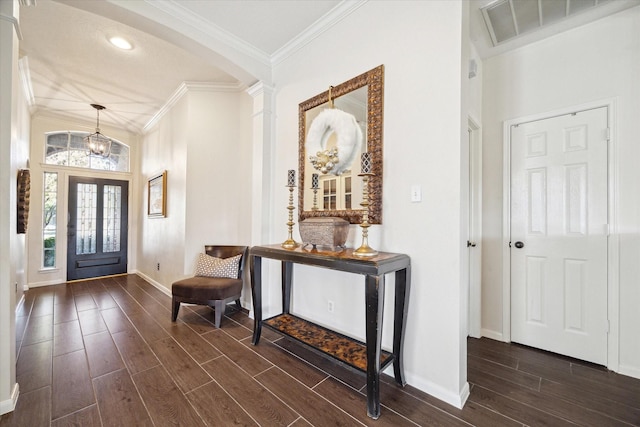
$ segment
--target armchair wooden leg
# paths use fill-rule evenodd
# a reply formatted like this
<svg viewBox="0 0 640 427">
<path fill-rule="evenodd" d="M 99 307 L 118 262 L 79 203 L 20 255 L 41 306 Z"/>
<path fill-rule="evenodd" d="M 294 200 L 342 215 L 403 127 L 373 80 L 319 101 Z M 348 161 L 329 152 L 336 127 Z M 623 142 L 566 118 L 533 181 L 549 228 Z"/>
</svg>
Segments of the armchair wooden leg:
<svg viewBox="0 0 640 427">
<path fill-rule="evenodd" d="M 240 299 L 236 299 L 235 302 L 236 307 L 238 311 L 241 311 L 242 309 L 240 301 Z"/>
<path fill-rule="evenodd" d="M 174 297 L 172 300 L 172 320 L 174 323 L 177 319 L 178 314 L 180 306 L 180 302 Z"/>
<path fill-rule="evenodd" d="M 215 303 L 215 326 L 216 328 L 220 328 L 221 321 L 224 314 L 225 309 L 226 305 L 226 301 L 224 300 L 216 300 Z"/>
</svg>

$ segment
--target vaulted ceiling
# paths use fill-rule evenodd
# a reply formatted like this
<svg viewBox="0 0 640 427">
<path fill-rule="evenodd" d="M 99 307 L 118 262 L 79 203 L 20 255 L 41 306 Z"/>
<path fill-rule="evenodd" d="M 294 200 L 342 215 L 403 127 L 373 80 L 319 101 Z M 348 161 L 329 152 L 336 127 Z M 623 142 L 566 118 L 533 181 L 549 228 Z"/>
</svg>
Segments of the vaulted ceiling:
<svg viewBox="0 0 640 427">
<path fill-rule="evenodd" d="M 264 77 L 273 65 L 364 4 L 366 0 L 324 0 L 302 1 L 280 0 L 171 0 L 137 1 L 37 0 L 35 7 L 22 5 L 20 20 L 22 39 L 20 45 L 22 75 L 32 93 L 30 100 L 32 111 L 45 111 L 95 122 L 95 110 L 88 105 L 95 102 L 108 108 L 100 114 L 100 121 L 140 133 L 183 82 L 213 83 L 224 89 L 236 90 Z M 530 32 L 497 46 L 492 45 L 480 8 L 488 4 L 491 0 L 473 0 L 471 4 L 471 37 L 483 58 L 585 23 L 625 8 L 640 4 L 640 0 L 605 1 L 602 5 L 539 30 Z M 132 43 L 132 50 L 118 50 L 107 41 L 112 36 L 122 36 Z M 511 4 L 539 0 L 497 0 Z M 402 3 L 388 1 L 388 7 L 403 7 Z M 227 60 L 237 53 L 239 59 Z M 35 2 L 22 0 L 23 5 Z M 585 0 L 594 3 L 602 0 Z"/>
</svg>

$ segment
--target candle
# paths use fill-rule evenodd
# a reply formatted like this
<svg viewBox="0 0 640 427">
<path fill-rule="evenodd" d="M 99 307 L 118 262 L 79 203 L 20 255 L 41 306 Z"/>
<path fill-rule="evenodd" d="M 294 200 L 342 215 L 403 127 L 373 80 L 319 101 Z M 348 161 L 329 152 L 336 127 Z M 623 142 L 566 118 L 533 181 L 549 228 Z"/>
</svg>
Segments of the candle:
<svg viewBox="0 0 640 427">
<path fill-rule="evenodd" d="M 371 153 L 369 152 L 363 152 L 361 156 L 361 173 L 365 174 L 366 173 L 371 173 L 372 168 L 372 164 Z"/>
<path fill-rule="evenodd" d="M 319 187 L 319 175 L 315 173 L 313 174 L 312 175 L 312 189 L 318 189 Z"/>
<path fill-rule="evenodd" d="M 295 170 L 288 170 L 288 184 L 286 184 L 290 187 L 294 187 L 295 185 Z"/>
</svg>

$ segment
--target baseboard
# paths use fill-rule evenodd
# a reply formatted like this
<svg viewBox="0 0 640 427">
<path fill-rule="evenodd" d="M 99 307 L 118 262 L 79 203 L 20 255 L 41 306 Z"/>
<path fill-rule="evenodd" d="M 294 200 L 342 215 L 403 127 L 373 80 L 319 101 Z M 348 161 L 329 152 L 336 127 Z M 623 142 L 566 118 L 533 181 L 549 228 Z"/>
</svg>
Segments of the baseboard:
<svg viewBox="0 0 640 427">
<path fill-rule="evenodd" d="M 20 300 L 16 305 L 15 311 L 17 312 L 21 309 L 23 304 L 24 304 L 25 299 L 24 292 L 21 296 Z"/>
<path fill-rule="evenodd" d="M 621 374 L 639 379 L 640 379 L 640 368 L 621 364 L 619 367 L 618 373 Z"/>
<path fill-rule="evenodd" d="M 406 373 L 406 379 L 408 384 L 419 389 L 432 396 L 461 410 L 470 395 L 470 390 L 468 382 L 465 382 L 465 384 L 458 394 L 445 389 L 438 385 L 429 381 L 425 381 L 424 379 L 412 376 L 410 373 Z"/>
<path fill-rule="evenodd" d="M 15 408 L 18 400 L 19 394 L 19 384 L 15 383 L 13 390 L 11 394 L 11 398 L 4 401 L 0 401 L 0 416 L 7 413 L 12 412 Z"/>
<path fill-rule="evenodd" d="M 25 285 L 25 291 L 29 289 L 30 288 L 44 287 L 45 286 L 58 285 L 66 282 L 62 282 L 59 280 L 52 280 L 50 281 L 46 281 L 31 283 L 29 285 Z"/>
<path fill-rule="evenodd" d="M 143 278 L 144 280 L 148 282 L 153 286 L 166 295 L 170 297 L 172 296 L 170 289 L 168 289 L 160 283 L 156 281 L 150 277 L 138 271 L 132 274 L 136 274 Z"/>
<path fill-rule="evenodd" d="M 507 342 L 508 341 L 504 340 L 502 332 L 498 332 L 486 329 L 481 329 L 481 336 L 484 337 L 503 342 Z"/>
</svg>

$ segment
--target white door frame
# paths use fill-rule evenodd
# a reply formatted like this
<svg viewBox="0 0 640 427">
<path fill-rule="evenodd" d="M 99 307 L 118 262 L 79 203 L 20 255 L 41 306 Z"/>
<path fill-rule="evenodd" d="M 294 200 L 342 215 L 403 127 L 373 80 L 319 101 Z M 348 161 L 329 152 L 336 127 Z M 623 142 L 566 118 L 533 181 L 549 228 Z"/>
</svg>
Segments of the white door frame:
<svg viewBox="0 0 640 427">
<path fill-rule="evenodd" d="M 546 119 L 579 111 L 604 107 L 608 109 L 609 140 L 608 179 L 608 204 L 609 226 L 608 251 L 608 301 L 607 305 L 609 324 L 609 332 L 607 340 L 607 368 L 617 372 L 619 368 L 619 236 L 617 215 L 619 211 L 618 204 L 618 151 L 616 142 L 616 128 L 615 115 L 616 100 L 612 98 L 509 120 L 503 123 L 503 202 L 502 281 L 503 285 L 502 300 L 503 311 L 502 322 L 502 339 L 506 342 L 511 342 L 511 272 L 509 243 L 510 239 L 511 220 L 510 204 L 511 184 L 510 180 L 511 172 L 511 126 L 519 124 Z"/>
<path fill-rule="evenodd" d="M 477 245 L 469 251 L 469 302 L 468 335 L 475 338 L 481 338 L 481 315 L 482 311 L 481 296 L 482 228 L 482 134 L 479 122 L 469 115 L 468 122 L 468 128 L 470 132 L 469 163 L 469 213 L 470 219 L 468 240 Z"/>
</svg>

